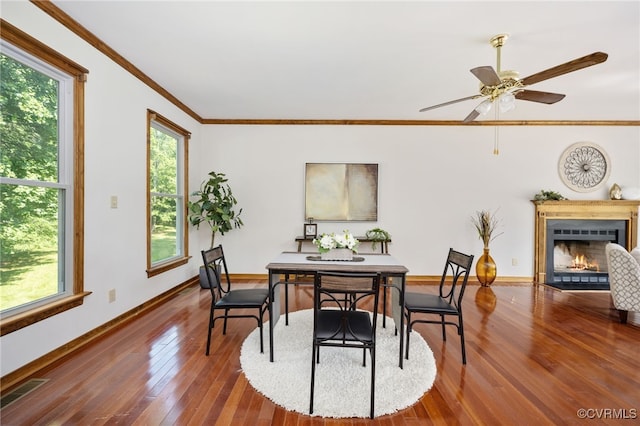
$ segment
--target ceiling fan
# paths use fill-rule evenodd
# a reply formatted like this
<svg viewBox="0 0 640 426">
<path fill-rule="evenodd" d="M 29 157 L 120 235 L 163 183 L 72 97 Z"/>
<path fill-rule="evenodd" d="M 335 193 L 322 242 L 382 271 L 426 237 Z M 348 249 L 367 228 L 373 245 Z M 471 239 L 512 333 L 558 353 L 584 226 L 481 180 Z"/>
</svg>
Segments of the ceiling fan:
<svg viewBox="0 0 640 426">
<path fill-rule="evenodd" d="M 481 114 L 486 114 L 496 102 L 500 111 L 505 112 L 514 108 L 516 99 L 548 104 L 556 103 L 563 99 L 566 95 L 556 93 L 537 91 L 525 89 L 525 87 L 535 83 L 585 68 L 606 61 L 608 54 L 601 52 L 596 52 L 556 66 L 521 79 L 517 71 L 507 70 L 501 71 L 501 49 L 509 35 L 505 34 L 498 34 L 490 39 L 490 43 L 497 50 L 497 66 L 495 70 L 492 66 L 481 66 L 469 70 L 481 82 L 479 94 L 474 95 L 423 108 L 418 111 L 422 112 L 472 99 L 485 98 L 462 122 L 471 122 Z"/>
</svg>

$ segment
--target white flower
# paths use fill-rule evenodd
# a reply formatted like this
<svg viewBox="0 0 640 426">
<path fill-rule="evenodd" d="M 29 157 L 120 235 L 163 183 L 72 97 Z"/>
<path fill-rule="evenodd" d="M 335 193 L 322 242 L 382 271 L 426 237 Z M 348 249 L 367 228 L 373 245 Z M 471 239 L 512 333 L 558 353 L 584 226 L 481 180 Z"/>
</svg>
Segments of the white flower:
<svg viewBox="0 0 640 426">
<path fill-rule="evenodd" d="M 345 230 L 342 234 L 337 234 L 333 233 L 329 234 L 324 233 L 320 237 L 313 240 L 313 242 L 318 248 L 321 253 L 323 253 L 335 248 L 347 248 L 356 253 L 359 242 L 352 234 Z"/>
<path fill-rule="evenodd" d="M 332 236 L 327 234 L 323 234 L 320 239 L 319 242 L 319 246 L 323 248 L 328 250 L 336 247 L 335 241 L 334 240 Z"/>
<path fill-rule="evenodd" d="M 334 238 L 335 243 L 337 248 L 347 248 L 347 239 L 345 235 L 335 235 Z"/>
</svg>

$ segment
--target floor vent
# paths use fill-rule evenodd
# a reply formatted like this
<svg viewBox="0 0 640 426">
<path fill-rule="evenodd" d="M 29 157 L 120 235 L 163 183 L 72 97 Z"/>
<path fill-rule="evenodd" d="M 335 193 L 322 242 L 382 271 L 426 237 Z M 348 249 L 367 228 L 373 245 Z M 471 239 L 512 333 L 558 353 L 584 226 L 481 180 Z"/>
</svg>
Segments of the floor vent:
<svg viewBox="0 0 640 426">
<path fill-rule="evenodd" d="M 48 381 L 48 379 L 31 379 L 8 394 L 2 397 L 0 401 L 0 409 L 4 408 L 14 402 L 25 396 L 35 390 Z"/>
</svg>

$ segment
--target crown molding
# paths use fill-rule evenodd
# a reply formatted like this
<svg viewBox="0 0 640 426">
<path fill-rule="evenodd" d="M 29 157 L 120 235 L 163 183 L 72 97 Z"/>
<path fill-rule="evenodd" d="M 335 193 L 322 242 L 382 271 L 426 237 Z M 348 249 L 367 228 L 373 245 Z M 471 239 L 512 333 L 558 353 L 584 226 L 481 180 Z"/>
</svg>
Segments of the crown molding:
<svg viewBox="0 0 640 426">
<path fill-rule="evenodd" d="M 476 121 L 464 123 L 462 120 L 399 120 L 377 119 L 203 119 L 201 124 L 220 125 L 356 125 L 379 126 L 640 126 L 640 120 L 506 120 Z"/>
<path fill-rule="evenodd" d="M 235 119 L 203 118 L 113 49 L 59 8 L 49 0 L 29 0 L 33 4 L 119 65 L 201 124 L 210 125 L 328 125 L 339 126 L 352 125 L 375 126 L 640 126 L 640 120 L 546 120 L 476 121 L 465 123 L 460 120 L 419 120 L 363 119 Z"/>
</svg>

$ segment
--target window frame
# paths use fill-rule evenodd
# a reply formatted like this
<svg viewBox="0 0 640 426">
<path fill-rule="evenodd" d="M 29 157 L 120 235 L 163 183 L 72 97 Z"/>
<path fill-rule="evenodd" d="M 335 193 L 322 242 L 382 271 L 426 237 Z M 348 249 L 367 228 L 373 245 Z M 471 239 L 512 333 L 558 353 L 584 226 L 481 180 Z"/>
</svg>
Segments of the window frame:
<svg viewBox="0 0 640 426">
<path fill-rule="evenodd" d="M 189 238 L 187 214 L 188 194 L 188 144 L 191 133 L 159 114 L 152 110 L 147 109 L 147 139 L 146 143 L 147 147 L 146 166 L 147 188 L 146 228 L 147 230 L 147 267 L 146 271 L 149 278 L 188 263 L 189 259 L 188 244 Z M 175 218 L 181 222 L 175 226 L 182 226 L 182 253 L 165 261 L 152 263 L 151 250 L 152 239 L 151 226 L 152 222 L 151 218 L 152 208 L 151 165 L 151 136 L 152 126 L 154 122 L 174 133 L 182 137 L 182 143 L 178 147 L 176 163 L 178 170 L 179 178 L 177 184 L 181 194 L 182 199 L 180 203 L 182 212 L 181 218 Z M 176 235 L 178 238 L 178 231 Z"/>
<path fill-rule="evenodd" d="M 41 62 L 73 77 L 72 116 L 65 119 L 71 121 L 72 134 L 67 137 L 67 147 L 72 149 L 72 164 L 73 176 L 69 179 L 72 196 L 72 211 L 66 213 L 73 215 L 72 230 L 65 229 L 64 246 L 71 244 L 73 249 L 65 251 L 65 267 L 69 267 L 69 260 L 72 260 L 71 282 L 66 283 L 67 293 L 34 304 L 34 306 L 13 314 L 3 315 L 0 321 L 0 337 L 83 304 L 84 298 L 91 293 L 84 290 L 84 86 L 88 70 L 0 18 L 0 39 L 31 56 L 35 62 Z M 68 253 L 72 253 L 73 259 L 68 259 Z M 70 123 L 66 122 L 60 126 L 66 126 Z"/>
</svg>

